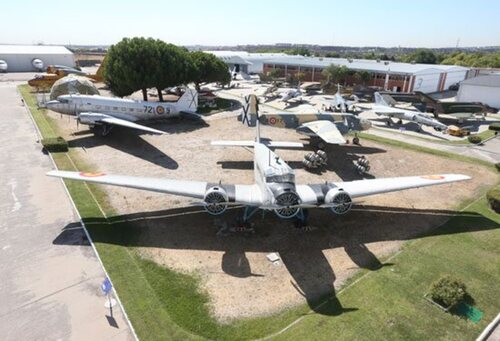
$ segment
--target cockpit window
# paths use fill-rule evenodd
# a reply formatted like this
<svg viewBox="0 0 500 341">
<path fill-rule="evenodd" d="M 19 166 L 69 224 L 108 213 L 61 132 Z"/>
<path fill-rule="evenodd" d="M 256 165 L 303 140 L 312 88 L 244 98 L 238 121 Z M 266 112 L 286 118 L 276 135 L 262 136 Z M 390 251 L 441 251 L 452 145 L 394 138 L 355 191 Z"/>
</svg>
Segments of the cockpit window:
<svg viewBox="0 0 500 341">
<path fill-rule="evenodd" d="M 272 175 L 266 176 L 266 183 L 294 183 L 295 181 L 295 179 L 294 174 L 284 174 L 280 175 Z"/>
<path fill-rule="evenodd" d="M 61 103 L 65 104 L 69 103 L 69 100 L 64 98 L 60 98 L 59 101 Z"/>
</svg>

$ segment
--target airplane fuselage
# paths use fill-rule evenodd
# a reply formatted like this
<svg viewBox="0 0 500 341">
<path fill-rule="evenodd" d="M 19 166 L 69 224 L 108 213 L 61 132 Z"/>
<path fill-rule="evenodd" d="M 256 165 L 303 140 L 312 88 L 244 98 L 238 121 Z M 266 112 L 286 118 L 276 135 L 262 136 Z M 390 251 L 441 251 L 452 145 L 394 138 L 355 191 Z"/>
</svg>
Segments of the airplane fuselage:
<svg viewBox="0 0 500 341">
<path fill-rule="evenodd" d="M 255 183 L 260 187 L 262 198 L 262 206 L 267 206 L 274 205 L 279 201 L 288 200 L 290 205 L 295 204 L 294 199 L 298 202 L 299 198 L 296 193 L 295 182 L 295 174 L 293 170 L 285 161 L 263 144 L 259 143 L 255 143 L 254 150 L 254 169 Z"/>
<path fill-rule="evenodd" d="M 371 124 L 367 119 L 347 118 L 348 122 L 346 121 L 346 117 L 340 114 L 322 112 L 312 113 L 302 113 L 281 112 L 277 113 L 268 113 L 260 116 L 260 123 L 266 125 L 282 128 L 298 129 L 297 131 L 301 134 L 309 136 L 317 136 L 308 129 L 299 129 L 303 124 L 315 121 L 330 121 L 334 123 L 341 134 L 346 135 L 352 127 L 356 130 L 366 130 L 370 128 Z M 251 118 L 253 120 L 255 116 Z"/>
<path fill-rule="evenodd" d="M 130 121 L 134 121 L 176 117 L 180 115 L 176 103 L 153 102 L 125 99 L 104 97 L 95 95 L 91 96 L 87 95 L 66 95 L 59 96 L 57 101 L 51 101 L 47 102 L 47 108 L 62 114 L 71 115 L 75 116 L 81 113 L 99 113 L 123 119 Z"/>
<path fill-rule="evenodd" d="M 447 128 L 447 126 L 425 114 L 409 110 L 401 109 L 385 106 L 375 105 L 372 109 L 377 115 L 381 115 L 385 116 L 389 118 L 397 118 L 403 120 L 411 121 L 416 123 L 420 125 L 425 125 L 430 126 L 436 129 L 445 131 Z"/>
</svg>

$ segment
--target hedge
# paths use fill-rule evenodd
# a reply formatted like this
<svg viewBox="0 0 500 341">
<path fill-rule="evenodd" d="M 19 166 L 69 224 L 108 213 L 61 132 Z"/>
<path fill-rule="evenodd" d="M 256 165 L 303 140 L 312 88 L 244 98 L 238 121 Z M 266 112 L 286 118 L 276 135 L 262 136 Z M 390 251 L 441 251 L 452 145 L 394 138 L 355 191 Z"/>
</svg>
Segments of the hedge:
<svg viewBox="0 0 500 341">
<path fill-rule="evenodd" d="M 474 144 L 478 144 L 482 142 L 482 138 L 480 136 L 476 135 L 470 135 L 468 138 L 468 140 L 469 142 Z"/>
<path fill-rule="evenodd" d="M 500 213 L 500 188 L 496 188 L 489 190 L 486 195 L 486 197 L 491 208 L 491 209 L 497 213 Z"/>
<path fill-rule="evenodd" d="M 496 131 L 500 131 L 500 122 L 495 122 L 490 124 L 488 129 L 491 130 Z"/>
<path fill-rule="evenodd" d="M 45 150 L 49 152 L 67 152 L 68 150 L 68 145 L 67 141 L 63 138 L 59 136 L 60 137 L 55 137 L 45 138 L 41 140 L 41 142 Z"/>
</svg>

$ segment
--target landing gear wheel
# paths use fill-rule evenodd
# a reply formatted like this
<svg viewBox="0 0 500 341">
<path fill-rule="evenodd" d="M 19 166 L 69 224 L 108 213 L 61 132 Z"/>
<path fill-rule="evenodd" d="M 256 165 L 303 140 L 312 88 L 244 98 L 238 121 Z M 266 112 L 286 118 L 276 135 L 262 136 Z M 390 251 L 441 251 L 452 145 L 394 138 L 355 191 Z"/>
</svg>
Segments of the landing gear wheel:
<svg viewBox="0 0 500 341">
<path fill-rule="evenodd" d="M 101 129 L 96 129 L 97 127 L 95 128 L 97 132 L 100 136 L 104 137 L 108 135 L 109 135 L 110 131 L 112 130 L 113 126 L 108 124 L 102 124 L 99 128 Z"/>
<path fill-rule="evenodd" d="M 352 144 L 359 145 L 360 143 L 360 141 L 358 137 L 354 137 L 352 141 L 354 143 Z"/>
<path fill-rule="evenodd" d="M 401 125 L 403 123 L 401 119 L 399 119 L 397 123 L 397 124 Z"/>
</svg>

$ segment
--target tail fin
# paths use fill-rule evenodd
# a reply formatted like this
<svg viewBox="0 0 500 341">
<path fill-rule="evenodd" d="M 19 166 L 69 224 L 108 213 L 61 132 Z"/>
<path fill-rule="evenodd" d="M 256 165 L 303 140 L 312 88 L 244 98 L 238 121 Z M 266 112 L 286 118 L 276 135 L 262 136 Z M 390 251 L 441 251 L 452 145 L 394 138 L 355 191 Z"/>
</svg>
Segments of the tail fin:
<svg viewBox="0 0 500 341">
<path fill-rule="evenodd" d="M 389 104 L 387 102 L 379 92 L 375 92 L 374 95 L 375 103 L 381 105 L 385 106 L 389 106 Z"/>
<path fill-rule="evenodd" d="M 198 108 L 198 93 L 195 89 L 187 88 L 186 89 L 184 93 L 179 99 L 176 103 L 177 103 L 178 109 L 179 111 L 188 112 L 196 112 Z"/>
</svg>

